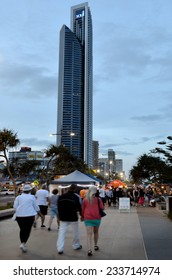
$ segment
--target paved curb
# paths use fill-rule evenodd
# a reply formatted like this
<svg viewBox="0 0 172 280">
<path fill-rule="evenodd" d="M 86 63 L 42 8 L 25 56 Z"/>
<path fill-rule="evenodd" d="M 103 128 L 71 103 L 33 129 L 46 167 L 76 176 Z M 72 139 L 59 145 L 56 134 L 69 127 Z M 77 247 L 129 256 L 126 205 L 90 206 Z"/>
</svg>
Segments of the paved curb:
<svg viewBox="0 0 172 280">
<path fill-rule="evenodd" d="M 13 215 L 15 211 L 14 208 L 10 208 L 8 209 L 0 210 L 0 219 L 2 219 L 10 217 Z"/>
</svg>

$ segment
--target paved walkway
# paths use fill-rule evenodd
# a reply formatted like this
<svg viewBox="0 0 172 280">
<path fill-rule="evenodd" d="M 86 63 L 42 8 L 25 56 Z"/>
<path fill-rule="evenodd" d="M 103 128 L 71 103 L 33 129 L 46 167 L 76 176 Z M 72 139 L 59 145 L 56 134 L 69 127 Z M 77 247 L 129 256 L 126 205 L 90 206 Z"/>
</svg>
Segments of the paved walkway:
<svg viewBox="0 0 172 280">
<path fill-rule="evenodd" d="M 40 228 L 40 221 L 38 221 L 38 225 L 36 229 L 33 228 L 28 243 L 28 253 L 22 253 L 19 248 L 19 229 L 17 223 L 10 219 L 0 220 L 0 260 L 54 260 L 58 259 L 63 260 L 132 260 L 172 260 L 172 222 L 161 212 L 154 208 L 145 207 L 131 208 L 130 212 L 119 212 L 119 210 L 113 207 L 106 209 L 107 216 L 102 219 L 99 241 L 100 250 L 95 252 L 92 257 L 87 257 L 87 244 L 85 227 L 83 222 L 79 222 L 80 226 L 82 250 L 74 251 L 72 248 L 72 233 L 70 227 L 67 235 L 65 244 L 64 255 L 57 255 L 56 244 L 58 233 L 55 221 L 54 219 L 52 226 L 52 231 L 48 232 L 47 228 Z M 45 224 L 48 225 L 49 216 L 47 216 Z"/>
</svg>

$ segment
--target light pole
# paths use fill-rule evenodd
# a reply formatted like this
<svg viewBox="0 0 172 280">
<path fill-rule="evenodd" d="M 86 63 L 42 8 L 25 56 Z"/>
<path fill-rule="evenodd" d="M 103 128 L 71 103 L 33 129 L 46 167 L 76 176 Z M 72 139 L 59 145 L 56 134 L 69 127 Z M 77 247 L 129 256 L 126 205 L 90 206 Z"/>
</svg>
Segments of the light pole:
<svg viewBox="0 0 172 280">
<path fill-rule="evenodd" d="M 60 136 L 60 141 L 59 141 L 61 146 L 62 142 L 62 128 L 59 132 L 55 133 L 51 133 L 50 136 L 56 136 L 54 135 L 59 136 Z M 57 141 L 56 141 L 57 143 L 59 142 Z"/>
<path fill-rule="evenodd" d="M 54 135 L 60 136 L 60 145 L 62 145 L 62 128 L 59 132 L 55 133 L 51 133 L 50 136 L 56 136 Z M 76 135 L 74 132 L 70 132 L 69 135 L 72 137 Z M 58 144 L 58 141 L 57 142 Z"/>
</svg>

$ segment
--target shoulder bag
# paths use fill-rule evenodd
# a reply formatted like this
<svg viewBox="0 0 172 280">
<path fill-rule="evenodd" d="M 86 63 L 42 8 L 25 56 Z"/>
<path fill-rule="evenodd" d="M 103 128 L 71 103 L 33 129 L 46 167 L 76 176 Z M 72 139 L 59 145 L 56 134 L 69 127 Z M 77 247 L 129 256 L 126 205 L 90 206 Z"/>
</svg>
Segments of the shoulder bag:
<svg viewBox="0 0 172 280">
<path fill-rule="evenodd" d="M 102 217 L 106 216 L 106 214 L 100 207 L 100 201 L 98 197 L 98 205 L 100 216 Z"/>
</svg>

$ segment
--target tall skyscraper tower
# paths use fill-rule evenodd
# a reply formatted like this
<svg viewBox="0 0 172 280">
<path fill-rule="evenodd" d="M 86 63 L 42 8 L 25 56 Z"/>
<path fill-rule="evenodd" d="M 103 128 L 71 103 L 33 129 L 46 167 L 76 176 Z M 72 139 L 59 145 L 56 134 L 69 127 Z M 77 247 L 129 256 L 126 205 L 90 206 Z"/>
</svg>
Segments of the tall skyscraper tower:
<svg viewBox="0 0 172 280">
<path fill-rule="evenodd" d="M 84 3 L 71 7 L 71 26 L 70 30 L 66 25 L 62 26 L 60 33 L 59 65 L 58 90 L 58 102 L 57 125 L 57 145 L 63 144 L 69 149 L 71 153 L 79 158 L 83 159 L 86 164 L 90 167 L 92 167 L 92 123 L 93 83 L 93 71 L 92 42 L 92 21 L 90 9 L 88 3 Z"/>
<path fill-rule="evenodd" d="M 98 159 L 99 151 L 99 142 L 94 140 L 93 143 L 93 168 L 94 170 L 98 170 L 99 168 L 99 163 Z"/>
</svg>

